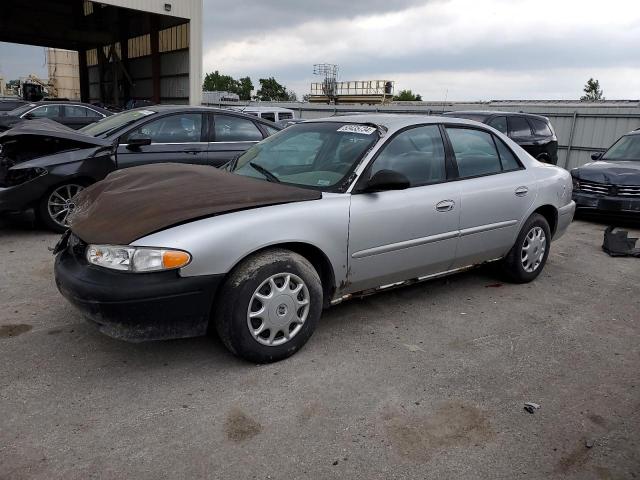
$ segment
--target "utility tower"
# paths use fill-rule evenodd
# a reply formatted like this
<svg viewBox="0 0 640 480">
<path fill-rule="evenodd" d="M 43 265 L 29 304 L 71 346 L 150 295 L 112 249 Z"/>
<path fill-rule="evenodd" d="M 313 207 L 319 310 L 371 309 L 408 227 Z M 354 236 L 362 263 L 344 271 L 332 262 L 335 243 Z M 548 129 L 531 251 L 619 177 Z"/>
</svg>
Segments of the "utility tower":
<svg viewBox="0 0 640 480">
<path fill-rule="evenodd" d="M 337 97 L 337 78 L 338 66 L 334 64 L 314 64 L 314 69 L 313 73 L 316 75 L 323 76 L 322 89 L 323 93 L 327 98 L 329 103 L 336 103 Z"/>
</svg>

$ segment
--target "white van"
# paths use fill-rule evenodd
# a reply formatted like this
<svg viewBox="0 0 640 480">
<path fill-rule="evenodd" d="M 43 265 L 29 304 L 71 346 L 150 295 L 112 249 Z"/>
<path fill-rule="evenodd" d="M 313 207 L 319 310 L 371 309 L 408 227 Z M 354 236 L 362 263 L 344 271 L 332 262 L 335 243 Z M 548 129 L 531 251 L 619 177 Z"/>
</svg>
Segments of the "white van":
<svg viewBox="0 0 640 480">
<path fill-rule="evenodd" d="M 275 107 L 267 106 L 263 107 L 250 105 L 245 107 L 229 107 L 232 109 L 240 112 L 258 117 L 275 123 L 284 120 L 290 120 L 295 118 L 295 114 L 293 110 L 280 107 Z"/>
</svg>

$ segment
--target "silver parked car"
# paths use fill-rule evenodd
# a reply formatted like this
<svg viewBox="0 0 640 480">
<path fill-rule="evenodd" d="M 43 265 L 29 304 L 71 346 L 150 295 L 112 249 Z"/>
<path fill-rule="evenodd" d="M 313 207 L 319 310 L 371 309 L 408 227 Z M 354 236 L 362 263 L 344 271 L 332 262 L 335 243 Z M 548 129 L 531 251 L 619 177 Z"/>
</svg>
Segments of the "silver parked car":
<svg viewBox="0 0 640 480">
<path fill-rule="evenodd" d="M 310 121 L 292 126 L 252 147 L 221 171 L 206 166 L 160 165 L 134 168 L 116 172 L 79 195 L 70 233 L 60 241 L 56 262 L 56 280 L 61 293 L 111 336 L 132 341 L 195 336 L 215 329 L 226 346 L 237 355 L 255 362 L 271 362 L 290 356 L 305 344 L 316 327 L 323 309 L 353 296 L 452 273 L 488 262 L 499 261 L 506 275 L 515 283 L 531 282 L 542 272 L 553 240 L 563 235 L 574 215 L 571 177 L 566 170 L 538 162 L 507 137 L 488 126 L 468 120 L 422 116 L 360 115 Z"/>
</svg>

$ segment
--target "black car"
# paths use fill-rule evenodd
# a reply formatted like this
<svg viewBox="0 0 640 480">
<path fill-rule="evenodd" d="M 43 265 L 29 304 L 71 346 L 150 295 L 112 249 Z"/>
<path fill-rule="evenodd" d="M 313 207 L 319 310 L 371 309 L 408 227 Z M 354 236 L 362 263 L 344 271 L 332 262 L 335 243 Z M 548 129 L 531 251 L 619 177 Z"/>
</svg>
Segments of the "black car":
<svg viewBox="0 0 640 480">
<path fill-rule="evenodd" d="M 591 157 L 595 161 L 571 170 L 573 181 L 573 198 L 579 211 L 603 212 L 640 215 L 640 131 L 634 131 L 623 136 L 604 153 L 594 153 Z"/>
<path fill-rule="evenodd" d="M 558 160 L 557 152 L 558 146 L 557 138 L 549 119 L 543 116 L 523 113 L 492 111 L 457 111 L 441 114 L 445 116 L 468 119 L 480 122 L 488 125 L 508 136 L 535 158 L 540 161 L 556 165 Z"/>
<path fill-rule="evenodd" d="M 102 179 L 109 173 L 117 169 L 151 163 L 175 162 L 212 165 L 218 167 L 228 162 L 257 142 L 281 129 L 270 122 L 236 112 L 204 107 L 172 106 L 156 106 L 119 113 L 76 131 L 49 121 L 36 121 L 26 122 L 0 135 L 0 212 L 23 211 L 33 207 L 44 225 L 55 231 L 64 231 L 68 214 L 74 208 L 73 197 L 86 186 Z"/>
<path fill-rule="evenodd" d="M 19 107 L 28 103 L 28 102 L 19 98 L 12 98 L 6 97 L 8 98 L 0 98 L 0 113 L 9 111 Z"/>
<path fill-rule="evenodd" d="M 12 110 L 0 113 L 0 132 L 5 131 L 18 125 L 27 120 L 42 119 L 48 119 L 64 125 L 73 129 L 78 129 L 97 122 L 104 118 L 112 115 L 113 113 L 105 109 L 89 104 L 79 102 L 61 101 L 44 101 L 40 102 L 29 103 L 17 107 Z"/>
</svg>

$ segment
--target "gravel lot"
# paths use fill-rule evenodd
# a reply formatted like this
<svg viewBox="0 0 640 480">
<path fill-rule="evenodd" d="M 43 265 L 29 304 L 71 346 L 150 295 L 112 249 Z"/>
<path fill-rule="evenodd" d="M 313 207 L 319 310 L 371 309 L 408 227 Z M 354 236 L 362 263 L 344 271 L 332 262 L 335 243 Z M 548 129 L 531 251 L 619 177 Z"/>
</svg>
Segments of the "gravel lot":
<svg viewBox="0 0 640 480">
<path fill-rule="evenodd" d="M 640 478 L 640 259 L 609 257 L 601 251 L 603 224 L 576 220 L 567 235 L 553 245 L 547 266 L 539 279 L 531 285 L 504 285 L 492 271 L 484 269 L 347 303 L 327 311 L 310 343 L 294 357 L 277 364 L 256 367 L 229 355 L 217 339 L 204 338 L 133 345 L 103 337 L 61 298 L 54 286 L 50 251 L 58 236 L 33 229 L 27 218 L 0 219 L 0 479 L 9 479 L 166 478 L 293 479 L 298 478 L 391 479 L 398 478 L 507 479 L 522 478 L 617 479 Z M 534 415 L 522 410 L 526 400 L 542 405 Z"/>
</svg>

